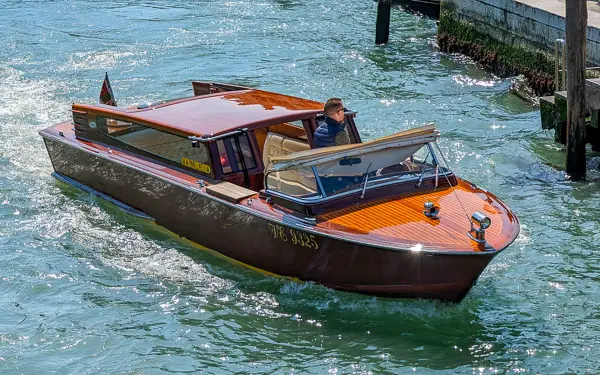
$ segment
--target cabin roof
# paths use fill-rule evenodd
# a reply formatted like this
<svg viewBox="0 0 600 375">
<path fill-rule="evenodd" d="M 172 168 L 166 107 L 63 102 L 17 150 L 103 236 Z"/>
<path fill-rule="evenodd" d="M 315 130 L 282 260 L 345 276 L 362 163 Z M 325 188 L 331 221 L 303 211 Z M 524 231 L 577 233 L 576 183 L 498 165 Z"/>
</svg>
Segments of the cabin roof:
<svg viewBox="0 0 600 375">
<path fill-rule="evenodd" d="M 323 111 L 323 104 L 315 101 L 260 90 L 248 89 L 187 98 L 173 101 L 143 109 L 113 107 L 102 105 L 92 105 L 74 104 L 73 109 L 100 112 L 121 117 L 133 121 L 140 121 L 177 132 L 184 135 L 207 136 L 223 134 L 238 129 L 246 128 L 250 129 L 297 120 L 306 119 Z"/>
</svg>

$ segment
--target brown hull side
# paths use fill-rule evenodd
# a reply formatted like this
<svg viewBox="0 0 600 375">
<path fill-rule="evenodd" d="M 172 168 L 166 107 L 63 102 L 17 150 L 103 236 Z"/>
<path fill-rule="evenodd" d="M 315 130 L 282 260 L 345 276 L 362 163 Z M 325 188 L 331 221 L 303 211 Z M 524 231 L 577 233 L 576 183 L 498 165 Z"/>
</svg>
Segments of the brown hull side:
<svg viewBox="0 0 600 375">
<path fill-rule="evenodd" d="M 104 158 L 54 138 L 44 137 L 55 171 L 127 204 L 155 218 L 158 224 L 180 235 L 233 259 L 272 273 L 320 283 L 336 289 L 390 297 L 415 297 L 459 301 L 466 295 L 482 271 L 497 253 L 449 254 L 385 249 L 349 242 L 319 234 L 307 227 L 292 223 L 284 223 L 252 211 L 252 206 L 233 205 L 193 188 L 183 186 L 118 162 Z"/>
</svg>

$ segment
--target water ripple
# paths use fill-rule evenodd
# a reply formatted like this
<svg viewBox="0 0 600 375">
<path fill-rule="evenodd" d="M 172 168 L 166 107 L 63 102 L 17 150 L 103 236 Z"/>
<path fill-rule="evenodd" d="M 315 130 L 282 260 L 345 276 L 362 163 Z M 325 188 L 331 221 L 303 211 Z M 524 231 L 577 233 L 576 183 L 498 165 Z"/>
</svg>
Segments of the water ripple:
<svg viewBox="0 0 600 375">
<path fill-rule="evenodd" d="M 564 181 L 564 152 L 552 142 L 553 134 L 541 131 L 537 109 L 508 93 L 513 80 L 488 75 L 469 59 L 440 53 L 435 44 L 436 22 L 393 9 L 390 44 L 373 46 L 376 2 L 354 0 L 339 4 L 295 0 L 170 2 L 162 1 L 3 1 L 0 17 L 0 155 L 0 315 L 0 373 L 160 374 L 165 373 L 288 373 L 292 374 L 451 373 L 596 373 L 600 367 L 598 352 L 600 255 L 595 246 L 599 239 L 597 182 L 576 184 Z M 461 305 L 431 301 L 393 300 L 333 291 L 321 286 L 260 275 L 200 249 L 148 221 L 128 216 L 107 203 L 55 181 L 49 175 L 52 168 L 37 132 L 45 126 L 68 118 L 72 102 L 95 103 L 105 70 L 109 72 L 120 105 L 190 95 L 190 79 L 223 81 L 321 100 L 340 95 L 349 107 L 359 111 L 358 124 L 363 138 L 370 139 L 433 121 L 443 133 L 440 145 L 456 173 L 496 193 L 516 211 L 523 225 L 516 243 L 496 258 Z M 590 155 L 590 182 L 599 179 L 597 154 Z"/>
</svg>

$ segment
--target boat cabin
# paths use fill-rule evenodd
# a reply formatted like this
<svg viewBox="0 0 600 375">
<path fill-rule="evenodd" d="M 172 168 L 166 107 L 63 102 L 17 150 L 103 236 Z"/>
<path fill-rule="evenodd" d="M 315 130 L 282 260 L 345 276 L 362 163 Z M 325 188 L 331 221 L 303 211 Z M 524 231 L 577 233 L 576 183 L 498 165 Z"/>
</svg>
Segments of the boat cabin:
<svg viewBox="0 0 600 375">
<path fill-rule="evenodd" d="M 314 149 L 313 135 L 323 115 L 323 103 L 244 87 L 204 82 L 193 82 L 194 96 L 165 102 L 152 103 L 126 108 L 103 105 L 73 104 L 73 120 L 76 137 L 126 151 L 195 176 L 208 187 L 225 182 L 235 185 L 248 196 L 258 193 L 268 202 L 307 215 L 315 215 L 357 203 L 451 186 L 457 183 L 435 143 L 438 134 L 433 126 L 419 128 L 363 143 L 354 123 L 356 113 L 346 109 L 345 122 L 351 141 L 350 145 Z"/>
</svg>

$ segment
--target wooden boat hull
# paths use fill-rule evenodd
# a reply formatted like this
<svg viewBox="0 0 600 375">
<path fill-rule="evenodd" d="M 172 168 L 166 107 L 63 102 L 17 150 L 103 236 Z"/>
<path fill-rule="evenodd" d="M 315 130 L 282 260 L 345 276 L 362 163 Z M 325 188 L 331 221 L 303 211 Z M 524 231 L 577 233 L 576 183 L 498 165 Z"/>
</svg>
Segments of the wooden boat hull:
<svg viewBox="0 0 600 375">
<path fill-rule="evenodd" d="M 199 188 L 175 182 L 163 176 L 117 161 L 86 148 L 76 142 L 67 141 L 51 132 L 41 131 L 46 146 L 56 172 L 126 204 L 154 218 L 157 223 L 175 233 L 232 259 L 274 274 L 320 283 L 335 289 L 389 297 L 412 297 L 459 301 L 466 295 L 486 266 L 502 249 L 470 253 L 419 251 L 407 249 L 393 249 L 355 242 L 316 231 L 308 225 L 290 220 L 277 220 L 247 206 L 230 203 L 205 193 Z"/>
</svg>

